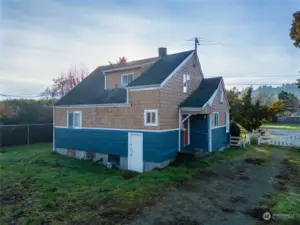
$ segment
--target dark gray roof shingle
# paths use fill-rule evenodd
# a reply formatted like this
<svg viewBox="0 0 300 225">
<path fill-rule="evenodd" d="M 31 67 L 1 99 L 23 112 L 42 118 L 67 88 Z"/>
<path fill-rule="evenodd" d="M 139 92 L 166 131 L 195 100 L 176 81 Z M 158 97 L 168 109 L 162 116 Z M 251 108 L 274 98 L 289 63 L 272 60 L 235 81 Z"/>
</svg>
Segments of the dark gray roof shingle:
<svg viewBox="0 0 300 225">
<path fill-rule="evenodd" d="M 125 103 L 127 100 L 126 90 L 122 88 L 114 89 L 110 89 L 104 90 L 104 76 L 103 71 L 108 70 L 121 68 L 141 65 L 146 63 L 155 62 L 159 57 L 151 57 L 153 58 L 148 58 L 140 60 L 132 61 L 128 62 L 125 64 L 116 64 L 101 66 L 97 68 L 80 83 L 69 92 L 56 103 L 57 106 L 62 105 L 71 105 L 94 104 L 102 104 L 121 103 Z"/>
<path fill-rule="evenodd" d="M 212 78 L 208 78 L 201 81 L 199 88 L 193 92 L 185 101 L 180 104 L 180 107 L 194 107 L 198 108 L 199 107 L 203 107 L 206 102 L 208 102 L 208 101 L 217 89 L 222 78 L 223 77 L 216 77 Z"/>
<path fill-rule="evenodd" d="M 176 68 L 178 66 L 195 50 L 190 50 L 192 51 L 187 51 L 169 55 L 167 55 L 163 57 L 147 70 L 139 77 L 130 83 L 127 87 L 132 87 L 136 86 L 149 85 L 161 84 Z"/>
<path fill-rule="evenodd" d="M 146 85 L 159 84 L 163 82 L 176 68 L 179 64 L 180 65 L 194 50 L 168 55 L 161 58 L 157 57 L 150 58 L 128 62 L 124 64 L 115 64 L 111 65 L 101 66 L 97 68 L 79 84 L 58 101 L 55 105 L 59 106 L 66 105 L 100 104 L 122 103 L 126 103 L 127 99 L 126 89 L 121 88 L 113 89 L 104 89 L 104 76 L 103 71 L 111 70 L 120 68 L 136 66 L 141 65 L 147 63 L 155 62 L 152 66 L 139 77 L 128 85 L 129 87 L 134 86 Z"/>
</svg>

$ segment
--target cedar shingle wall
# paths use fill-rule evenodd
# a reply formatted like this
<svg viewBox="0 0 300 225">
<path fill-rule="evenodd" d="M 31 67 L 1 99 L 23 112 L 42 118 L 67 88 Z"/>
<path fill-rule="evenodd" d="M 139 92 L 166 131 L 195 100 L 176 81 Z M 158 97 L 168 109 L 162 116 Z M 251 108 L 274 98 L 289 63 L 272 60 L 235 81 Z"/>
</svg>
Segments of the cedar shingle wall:
<svg viewBox="0 0 300 225">
<path fill-rule="evenodd" d="M 74 107 L 72 108 L 56 108 L 56 117 L 55 126 L 67 126 L 67 111 L 82 111 L 82 126 L 85 127 L 116 128 L 125 129 L 159 129 L 159 127 L 151 126 L 144 126 L 144 109 L 159 109 L 159 90 L 148 90 L 150 91 L 136 92 L 130 92 L 129 95 L 132 103 L 132 107 L 101 107 L 79 108 Z"/>
<path fill-rule="evenodd" d="M 219 112 L 219 126 L 227 125 L 226 124 L 226 116 L 227 115 L 224 113 L 229 111 L 229 106 L 226 99 L 226 91 L 223 87 L 223 83 L 220 83 L 220 85 L 215 97 L 215 98 L 211 107 L 207 106 L 206 107 L 202 112 L 205 113 L 209 114 L 215 112 Z M 224 92 L 224 102 L 222 105 L 220 102 L 220 90 L 223 90 Z M 213 121 L 212 122 L 213 124 Z"/>
<path fill-rule="evenodd" d="M 223 83 L 220 83 L 220 85 L 216 96 L 213 103 L 212 108 L 212 112 L 219 112 L 219 126 L 226 125 L 226 116 L 225 112 L 227 112 L 229 111 L 229 107 L 227 103 L 226 96 L 226 91 L 227 90 L 223 89 Z M 224 102 L 222 105 L 220 102 L 220 91 L 223 90 L 224 94 Z"/>
<path fill-rule="evenodd" d="M 178 114 L 179 104 L 185 100 L 189 94 L 183 93 L 183 74 L 186 73 L 190 75 L 191 83 L 191 93 L 198 88 L 199 85 L 202 78 L 200 75 L 201 71 L 196 62 L 196 67 L 192 66 L 195 64 L 195 56 L 188 60 L 184 66 L 169 80 L 161 90 L 161 108 L 159 117 L 160 119 L 160 125 L 161 129 L 171 129 L 178 128 Z"/>
<path fill-rule="evenodd" d="M 82 127 L 89 127 L 113 128 L 128 129 L 173 129 L 178 128 L 178 105 L 187 98 L 189 94 L 183 93 L 183 74 L 186 73 L 190 75 L 191 79 L 191 93 L 198 88 L 202 77 L 200 76 L 201 70 L 195 62 L 195 56 L 188 60 L 184 66 L 168 81 L 162 89 L 157 90 L 139 91 L 129 92 L 129 99 L 131 100 L 132 106 L 126 107 L 112 107 L 70 108 L 56 108 L 56 117 L 55 126 L 67 126 L 67 111 L 82 111 Z M 158 118 L 159 126 L 144 126 L 144 109 L 158 109 Z M 113 80 L 109 81 L 109 76 L 115 76 L 117 81 L 121 83 L 121 74 L 125 73 L 123 70 L 107 76 L 107 82 L 113 83 Z M 141 73 L 141 69 L 137 69 L 135 75 L 136 79 L 136 74 Z"/>
</svg>

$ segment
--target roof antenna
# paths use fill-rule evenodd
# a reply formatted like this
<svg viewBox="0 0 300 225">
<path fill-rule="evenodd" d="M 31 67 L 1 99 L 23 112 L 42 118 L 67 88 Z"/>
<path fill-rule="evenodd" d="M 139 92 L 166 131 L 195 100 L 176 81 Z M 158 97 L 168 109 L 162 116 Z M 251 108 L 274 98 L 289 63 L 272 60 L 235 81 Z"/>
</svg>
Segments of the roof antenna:
<svg viewBox="0 0 300 225">
<path fill-rule="evenodd" d="M 197 46 L 200 45 L 199 41 L 197 37 L 195 37 L 195 52 L 197 52 Z"/>
<path fill-rule="evenodd" d="M 197 37 L 195 37 L 195 63 L 193 65 L 194 69 L 196 67 L 197 61 L 197 46 L 200 45 L 199 41 Z"/>
</svg>

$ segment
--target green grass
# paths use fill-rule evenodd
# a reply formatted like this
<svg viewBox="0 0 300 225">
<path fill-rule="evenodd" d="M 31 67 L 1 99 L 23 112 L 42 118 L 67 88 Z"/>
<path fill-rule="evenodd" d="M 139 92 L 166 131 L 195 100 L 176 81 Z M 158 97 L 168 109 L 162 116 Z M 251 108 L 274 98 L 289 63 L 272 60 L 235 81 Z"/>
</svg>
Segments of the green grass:
<svg viewBox="0 0 300 225">
<path fill-rule="evenodd" d="M 268 124 L 264 124 L 260 127 L 262 128 L 273 129 L 277 129 L 292 130 L 300 130 L 300 124 L 287 124 L 271 123 L 266 123 Z"/>
<path fill-rule="evenodd" d="M 1 187 L 1 220 L 7 222 L 14 220 L 21 224 L 39 224 L 42 220 L 50 221 L 54 224 L 65 224 L 65 222 L 75 224 L 92 224 L 94 220 L 102 223 L 112 221 L 114 225 L 125 218 L 129 219 L 133 215 L 137 214 L 142 207 L 153 203 L 163 194 L 178 184 L 190 179 L 201 171 L 208 168 L 217 163 L 232 159 L 240 159 L 247 150 L 239 149 L 229 149 L 225 151 L 216 153 L 212 160 L 208 161 L 194 160 L 186 166 L 182 165 L 176 166 L 170 166 L 164 169 L 139 174 L 128 171 L 123 171 L 116 169 L 108 169 L 104 166 L 95 164 L 90 161 L 80 160 L 59 155 L 51 152 L 51 144 L 37 144 L 25 146 L 6 148 L 2 148 L 0 154 L 1 175 L 0 179 Z"/>
<path fill-rule="evenodd" d="M 272 209 L 272 213 L 278 215 L 277 217 L 279 222 L 284 225 L 291 224 L 297 224 L 294 222 L 300 222 L 300 195 L 295 193 L 289 192 L 291 193 L 287 193 L 281 194 L 273 198 L 274 203 L 275 203 L 273 208 Z"/>
<path fill-rule="evenodd" d="M 300 188 L 299 190 L 300 182 L 300 153 L 299 149 L 290 149 L 288 154 L 289 158 L 287 162 L 289 170 L 288 175 L 284 180 L 286 188 L 287 189 L 281 192 L 269 199 L 263 207 L 265 208 L 269 208 L 273 214 L 275 214 L 277 221 L 279 225 L 300 224 Z"/>
</svg>

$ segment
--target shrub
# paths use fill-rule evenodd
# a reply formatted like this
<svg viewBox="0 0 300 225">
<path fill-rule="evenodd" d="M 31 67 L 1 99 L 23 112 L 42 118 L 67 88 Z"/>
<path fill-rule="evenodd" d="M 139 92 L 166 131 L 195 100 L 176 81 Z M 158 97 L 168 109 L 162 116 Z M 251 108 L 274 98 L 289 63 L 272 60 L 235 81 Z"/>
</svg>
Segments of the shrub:
<svg viewBox="0 0 300 225">
<path fill-rule="evenodd" d="M 241 133 L 241 129 L 239 127 L 237 123 L 233 122 L 231 122 L 230 125 L 230 134 L 231 136 L 235 136 L 239 137 Z"/>
</svg>

